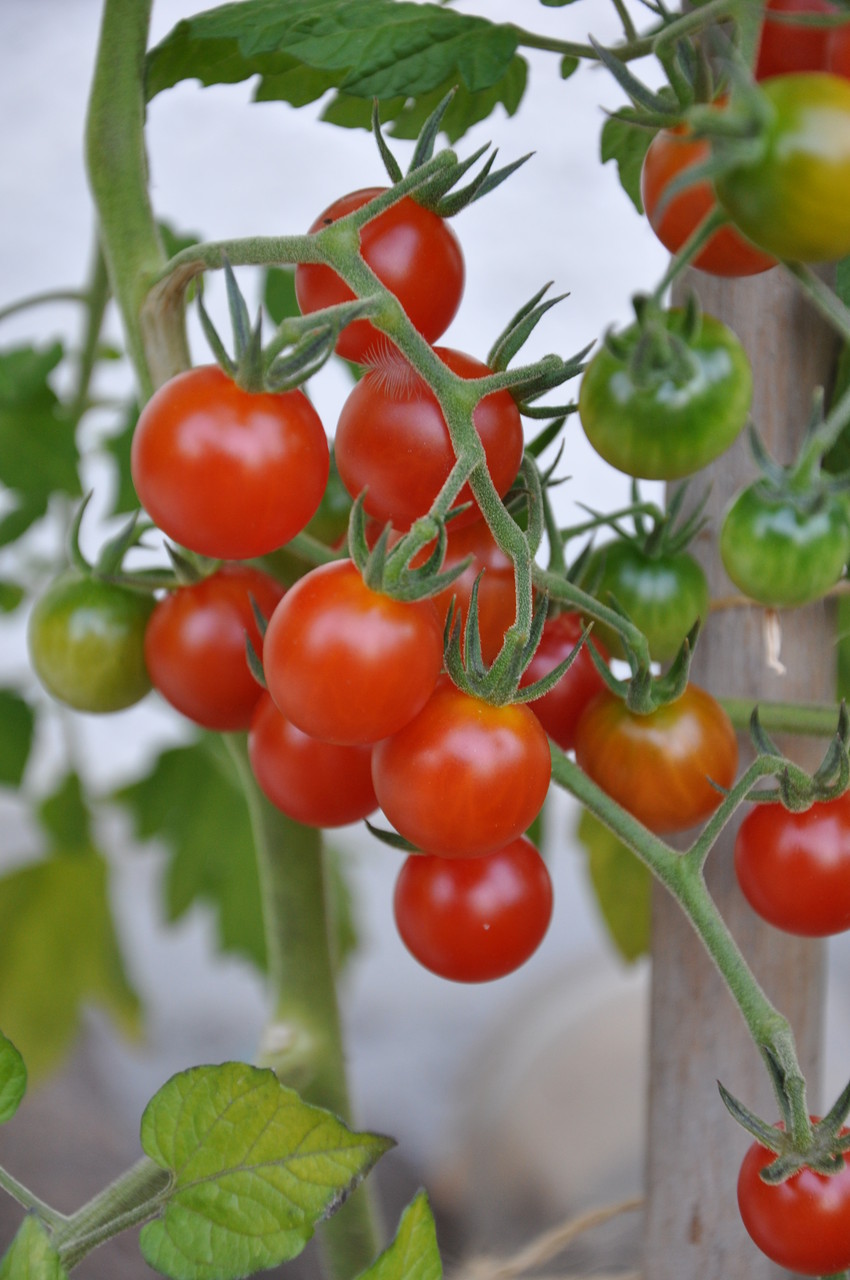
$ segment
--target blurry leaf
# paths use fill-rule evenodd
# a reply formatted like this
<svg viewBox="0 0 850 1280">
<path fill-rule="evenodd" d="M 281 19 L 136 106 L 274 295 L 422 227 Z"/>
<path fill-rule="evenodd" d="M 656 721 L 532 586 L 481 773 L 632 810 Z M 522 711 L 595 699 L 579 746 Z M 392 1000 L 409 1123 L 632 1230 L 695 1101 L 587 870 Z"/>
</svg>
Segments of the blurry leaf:
<svg viewBox="0 0 850 1280">
<path fill-rule="evenodd" d="M 6 580 L 0 580 L 0 613 L 10 613 L 14 611 L 23 600 L 25 592 L 21 586 L 14 582 Z"/>
<path fill-rule="evenodd" d="M 603 164 L 613 159 L 617 165 L 620 182 L 639 214 L 644 212 L 640 191 L 640 177 L 644 158 L 654 135 L 652 130 L 610 116 L 603 126 L 600 144 L 600 157 Z"/>
<path fill-rule="evenodd" d="M 651 874 L 644 864 L 593 815 L 584 809 L 579 820 L 577 835 L 587 852 L 589 877 L 603 918 L 616 948 L 625 960 L 634 961 L 650 949 L 650 904 Z"/>
<path fill-rule="evenodd" d="M 173 1175 L 169 1196 L 158 1218 L 142 1227 L 140 1249 L 148 1264 L 176 1280 L 228 1280 L 272 1267 L 297 1255 L 312 1236 L 317 1222 L 330 1215 L 393 1142 L 372 1134 L 351 1133 L 333 1114 L 303 1102 L 293 1091 L 281 1085 L 272 1072 L 237 1063 L 199 1067 L 175 1075 L 146 1106 L 141 1125 L 142 1147 L 150 1158 Z"/>
<path fill-rule="evenodd" d="M 105 452 L 112 458 L 116 473 L 116 492 L 110 511 L 112 515 L 128 513 L 138 510 L 140 506 L 132 478 L 130 462 L 132 441 L 139 412 L 138 405 L 130 402 L 126 407 L 117 432 L 106 439 L 102 446 Z"/>
<path fill-rule="evenodd" d="M 27 1081 L 27 1072 L 23 1059 L 14 1045 L 0 1031 L 0 1124 L 6 1123 L 15 1113 L 26 1091 Z"/>
<path fill-rule="evenodd" d="M 127 1035 L 139 1032 L 139 1002 L 126 977 L 110 913 L 107 863 L 95 849 L 69 855 L 59 852 L 41 862 L 15 870 L 0 880 L 0 1015 L 4 1030 L 20 1050 L 34 1078 L 57 1065 L 76 1035 L 81 1006 L 88 1001 L 104 1006 Z"/>
<path fill-rule="evenodd" d="M 66 1273 L 58 1255 L 51 1245 L 47 1232 L 35 1215 L 31 1214 L 24 1218 L 10 1247 L 0 1262 L 0 1280 L 66 1280 Z"/>
<path fill-rule="evenodd" d="M 33 708 L 16 692 L 9 689 L 0 689 L 0 784 L 16 787 L 20 785 L 28 759 L 33 739 L 35 718 Z"/>
<path fill-rule="evenodd" d="M 427 1195 L 421 1190 L 404 1211 L 394 1240 L 369 1268 L 360 1274 L 357 1280 L 439 1280 L 442 1275 L 442 1266 L 438 1248 L 434 1221 Z"/>
<path fill-rule="evenodd" d="M 301 315 L 295 293 L 295 276 L 294 269 L 288 268 L 273 267 L 266 270 L 263 294 L 263 302 L 273 322 L 278 325 L 286 318 Z"/>
<path fill-rule="evenodd" d="M 577 57 L 569 55 L 565 55 L 561 60 L 560 65 L 560 70 L 561 78 L 565 80 L 572 76 L 579 67 L 581 60 Z M 565 0 L 570 4 L 574 0 Z"/>
<path fill-rule="evenodd" d="M 42 827 L 51 838 L 52 845 L 66 852 L 90 850 L 92 843 L 89 814 L 78 775 L 70 772 L 62 781 L 57 789 L 39 805 L 38 814 Z"/>
<path fill-rule="evenodd" d="M 64 352 L 58 342 L 43 350 L 28 346 L 0 353 L 0 482 L 16 499 L 16 509 L 0 520 L 0 545 L 10 542 L 25 532 L 33 522 L 45 514 L 51 494 L 57 490 L 77 497 L 81 492 L 77 469 L 78 457 L 73 431 L 63 416 L 61 403 L 49 384 L 48 377 L 61 361 Z"/>
<path fill-rule="evenodd" d="M 148 776 L 117 793 L 113 798 L 130 808 L 138 835 L 141 840 L 159 839 L 168 846 L 170 857 L 165 879 L 166 912 L 168 920 L 176 920 L 198 901 L 211 905 L 216 913 L 220 948 L 242 954 L 262 969 L 266 963 L 261 901 L 251 829 L 246 802 L 226 758 L 216 758 L 216 740 L 211 736 L 194 745 L 170 750 L 159 757 Z"/>
<path fill-rule="evenodd" d="M 402 0 L 246 0 L 239 4 L 227 4 L 182 21 L 148 54 L 147 91 L 149 98 L 184 79 L 197 78 L 204 84 L 233 83 L 258 74 L 257 100 L 282 99 L 298 107 L 315 100 L 334 87 L 341 94 L 324 118 L 368 128 L 372 99 L 394 100 L 396 118 L 413 105 L 423 120 L 448 87 L 457 85 L 464 101 L 453 104 L 443 126 L 452 141 L 461 135 L 473 119 L 485 118 L 499 101 L 512 113 L 525 85 L 526 63 L 517 53 L 518 37 L 513 27 L 431 3 L 406 3 Z M 432 94 L 427 110 L 418 101 Z"/>
</svg>

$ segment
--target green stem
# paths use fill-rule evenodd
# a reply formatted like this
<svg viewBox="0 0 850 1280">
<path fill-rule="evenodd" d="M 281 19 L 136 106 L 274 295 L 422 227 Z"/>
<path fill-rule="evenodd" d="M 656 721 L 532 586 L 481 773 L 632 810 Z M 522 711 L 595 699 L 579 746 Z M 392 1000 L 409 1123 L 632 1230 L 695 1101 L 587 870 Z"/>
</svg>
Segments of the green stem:
<svg viewBox="0 0 850 1280">
<path fill-rule="evenodd" d="M 64 302 L 87 303 L 89 299 L 86 291 L 70 289 L 62 290 L 48 290 L 27 296 L 17 300 L 0 309 L 0 322 L 16 314 L 35 307 Z"/>
<path fill-rule="evenodd" d="M 58 1227 L 66 1221 L 66 1216 L 58 1212 L 34 1195 L 29 1189 L 0 1165 L 0 1187 L 10 1195 L 21 1205 L 27 1209 L 33 1211 L 49 1226 L 53 1228 Z"/>
<path fill-rule="evenodd" d="M 67 1271 L 72 1269 L 93 1249 L 118 1234 L 153 1217 L 165 1199 L 171 1182 L 171 1174 L 145 1156 L 53 1231 L 51 1241 Z"/>
<path fill-rule="evenodd" d="M 159 384 L 188 365 L 189 357 L 183 325 L 182 307 L 162 315 L 157 330 L 145 331 L 141 317 L 142 305 L 152 279 L 166 260 L 149 199 L 144 138 L 144 102 L 143 75 L 152 0 L 105 0 L 86 124 L 86 156 L 90 185 L 97 210 L 103 251 L 114 295 L 120 309 L 129 352 L 134 364 L 142 398 L 146 399 Z"/>
<path fill-rule="evenodd" d="M 660 304 L 667 290 L 682 271 L 689 265 L 719 228 L 729 222 L 728 216 L 719 208 L 714 208 L 704 217 L 678 251 L 671 259 L 665 272 L 651 296 L 653 302 Z"/>
<path fill-rule="evenodd" d="M 829 704 L 814 704 L 774 702 L 760 702 L 756 704 L 745 698 L 720 698 L 719 701 L 737 730 L 744 730 L 748 728 L 752 713 L 757 704 L 762 727 L 768 732 L 773 732 L 825 737 L 834 737 L 838 722 L 838 706 Z"/>
<path fill-rule="evenodd" d="M 283 1083 L 298 1090 L 303 1099 L 329 1109 L 350 1124 L 351 1114 L 326 901 L 327 895 L 321 833 L 292 821 L 267 801 L 258 788 L 250 768 L 245 738 L 226 734 L 225 741 L 247 798 L 255 842 L 262 895 L 272 1009 L 258 1055 L 258 1064 L 272 1068 Z M 381 1239 L 369 1180 L 320 1229 L 331 1275 L 344 1280 L 364 1269 L 379 1251 Z"/>
<path fill-rule="evenodd" d="M 808 299 L 825 320 L 837 331 L 845 343 L 850 343 L 850 310 L 830 287 L 807 265 L 789 261 L 782 264 L 787 272 L 792 275 Z"/>
<path fill-rule="evenodd" d="M 86 321 L 82 344 L 78 358 L 73 391 L 69 408 L 69 417 L 74 427 L 78 424 L 89 403 L 88 395 L 92 377 L 97 361 L 98 348 L 106 310 L 110 295 L 110 287 L 104 259 L 99 242 L 95 246 L 94 258 L 89 286 L 85 296 L 87 300 Z"/>
</svg>

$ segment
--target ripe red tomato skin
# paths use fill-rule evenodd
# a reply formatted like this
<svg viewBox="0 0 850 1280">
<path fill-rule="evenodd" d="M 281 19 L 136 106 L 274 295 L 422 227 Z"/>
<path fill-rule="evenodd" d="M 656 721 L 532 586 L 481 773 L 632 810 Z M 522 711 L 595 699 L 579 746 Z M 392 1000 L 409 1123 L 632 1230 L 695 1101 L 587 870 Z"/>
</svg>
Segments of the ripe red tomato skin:
<svg viewBox="0 0 850 1280">
<path fill-rule="evenodd" d="M 527 704 L 537 717 L 550 738 L 565 752 L 574 748 L 576 724 L 590 700 L 605 688 L 604 680 L 595 667 L 588 647 L 591 642 L 606 662 L 608 653 L 597 640 L 588 640 L 576 656 L 567 671 L 549 692 Z M 583 629 L 581 617 L 575 613 L 566 612 L 547 619 L 539 645 L 529 666 L 521 678 L 520 685 L 524 687 L 545 676 L 569 655 L 581 636 Z"/>
<path fill-rule="evenodd" d="M 367 587 L 353 562 L 342 559 L 313 570 L 292 586 L 271 618 L 263 641 L 263 664 L 269 692 L 283 715 L 309 736 L 345 745 L 372 743 L 402 728 L 427 702 L 442 668 L 443 638 L 439 615 L 429 599 L 406 604 Z"/>
<path fill-rule="evenodd" d="M 504 847 L 482 857 L 449 859 L 419 854 L 409 856 L 398 875 L 394 895 L 394 915 L 401 939 L 420 964 L 442 977 L 464 983 L 491 981 L 514 971 L 535 951 L 546 932 L 552 913 L 552 885 L 546 866 L 531 842 L 522 836 Z"/>
<path fill-rule="evenodd" d="M 207 578 L 171 591 L 157 603 L 145 632 L 145 658 L 154 688 L 179 712 L 193 722 L 213 731 L 230 732 L 247 730 L 262 689 L 250 671 L 246 656 L 246 634 L 258 655 L 263 644 L 250 602 L 252 596 L 264 617 L 270 617 L 284 593 L 283 587 L 268 575 L 248 565 L 226 565 Z"/>
<path fill-rule="evenodd" d="M 457 312 L 463 292 L 465 276 L 464 260 L 456 235 L 446 220 L 406 197 L 361 229 L 361 255 L 385 286 L 398 298 L 409 319 L 429 344 L 434 342 L 445 332 Z M 351 299 L 356 296 L 332 269 L 321 264 L 300 264 L 295 271 L 296 296 L 303 315 Z M 362 363 L 369 358 L 371 349 L 379 349 L 390 341 L 366 319 L 350 323 L 341 333 L 335 348 L 340 357 Z M 383 192 L 385 188 L 365 188 L 341 197 L 320 214 L 309 229 L 311 233 L 359 208 Z"/>
<path fill-rule="evenodd" d="M 740 1167 L 737 1190 L 739 1208 L 746 1230 L 760 1250 L 780 1266 L 792 1272 L 810 1276 L 822 1276 L 840 1272 L 850 1267 L 850 1165 L 845 1153 L 845 1168 L 834 1176 L 826 1176 L 805 1168 L 786 1181 L 774 1186 L 763 1182 L 759 1176 L 761 1170 L 775 1158 L 773 1153 L 755 1141 L 749 1148 Z"/>
<path fill-rule="evenodd" d="M 341 745 L 324 742 L 307 736 L 283 717 L 268 694 L 263 693 L 256 706 L 249 731 L 248 748 L 253 773 L 262 791 L 273 804 L 293 820 L 305 825 L 324 828 L 343 826 L 364 819 L 378 807 L 371 778 L 371 748 L 367 745 Z"/>
<path fill-rule="evenodd" d="M 794 25 L 769 19 L 771 11 L 785 13 L 835 13 L 834 6 L 826 0 L 768 0 L 754 72 L 756 80 L 762 81 L 778 75 L 826 69 L 830 34 L 830 29 L 802 25 Z"/>
<path fill-rule="evenodd" d="M 546 735 L 533 713 L 524 705 L 494 706 L 460 691 L 444 676 L 419 714 L 397 733 L 376 744 L 373 756 L 373 780 L 381 809 L 397 831 L 423 851 L 445 857 L 471 857 L 489 853 L 517 838 L 531 825 L 546 797 L 551 774 L 551 755 Z"/>
<path fill-rule="evenodd" d="M 591 700 L 577 725 L 575 749 L 577 763 L 603 790 L 657 835 L 686 829 L 706 819 L 720 803 L 721 794 L 707 779 L 727 789 L 734 781 L 738 755 L 735 732 L 725 712 L 710 694 L 690 683 L 679 699 L 646 716 L 631 713 L 620 698 L 607 689 Z"/>
<path fill-rule="evenodd" d="M 830 35 L 827 51 L 827 71 L 850 80 L 850 21 L 833 29 Z"/>
<path fill-rule="evenodd" d="M 759 916 L 785 932 L 802 936 L 825 937 L 850 929 L 850 792 L 831 801 L 817 802 L 804 812 L 789 812 L 779 804 L 757 804 L 743 820 L 736 835 L 734 857 L 737 879 L 746 899 Z"/>
<path fill-rule="evenodd" d="M 200 554 L 227 560 L 249 559 L 272 552 L 300 532 L 318 508 L 329 474 L 329 448 L 322 423 L 307 398 L 298 390 L 277 394 L 253 394 L 243 391 L 217 366 L 202 366 L 174 376 L 155 393 L 141 412 L 132 441 L 131 468 L 138 498 L 156 524 L 175 542 Z"/>
<path fill-rule="evenodd" d="M 367 515 L 404 531 L 419 517 L 426 514 L 454 464 L 455 458 L 446 424 L 434 394 L 399 355 L 389 355 L 358 382 L 344 403 L 335 434 L 335 457 L 342 480 L 353 498 L 366 489 L 364 504 Z M 483 444 L 491 477 L 500 496 L 508 491 L 519 469 L 524 443 L 521 417 L 512 396 L 500 390 L 479 401 L 472 419 Z M 471 355 L 437 346 L 434 353 L 455 373 L 466 379 L 481 378 L 491 371 Z M 469 510 L 451 521 L 455 529 L 482 518 L 467 483 L 460 492 L 457 505 L 473 502 Z"/>
</svg>

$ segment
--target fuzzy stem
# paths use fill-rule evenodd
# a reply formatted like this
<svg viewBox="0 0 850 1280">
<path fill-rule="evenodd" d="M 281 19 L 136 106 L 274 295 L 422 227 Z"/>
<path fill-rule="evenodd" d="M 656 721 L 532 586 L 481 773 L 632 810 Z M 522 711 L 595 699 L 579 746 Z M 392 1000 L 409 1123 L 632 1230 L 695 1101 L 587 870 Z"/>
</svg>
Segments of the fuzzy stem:
<svg viewBox="0 0 850 1280">
<path fill-rule="evenodd" d="M 27 1209 L 33 1211 L 50 1227 L 58 1227 L 66 1221 L 66 1215 L 61 1214 L 32 1193 L 25 1185 L 21 1183 L 4 1168 L 0 1165 L 0 1187 L 16 1200 L 21 1205 Z"/>
<path fill-rule="evenodd" d="M 171 1174 L 149 1158 L 144 1157 L 62 1223 L 53 1233 L 51 1241 L 67 1271 L 73 1268 L 93 1249 L 121 1232 L 154 1216 L 167 1193 L 171 1180 Z"/>
</svg>

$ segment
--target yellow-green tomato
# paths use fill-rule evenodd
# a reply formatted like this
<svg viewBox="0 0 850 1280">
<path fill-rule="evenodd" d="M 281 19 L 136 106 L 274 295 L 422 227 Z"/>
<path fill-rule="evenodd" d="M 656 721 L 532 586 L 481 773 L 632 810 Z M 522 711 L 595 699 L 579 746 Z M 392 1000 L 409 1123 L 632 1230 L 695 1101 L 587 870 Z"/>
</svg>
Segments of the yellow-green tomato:
<svg viewBox="0 0 850 1280">
<path fill-rule="evenodd" d="M 77 710 L 95 713 L 115 712 L 139 701 L 151 687 L 144 659 L 144 633 L 154 604 L 152 597 L 118 585 L 74 574 L 56 579 L 34 605 L 29 621 L 28 646 L 33 669 L 46 690 L 60 701 Z"/>
</svg>

